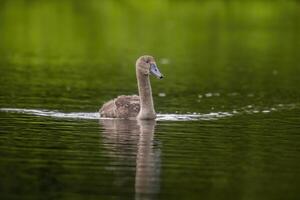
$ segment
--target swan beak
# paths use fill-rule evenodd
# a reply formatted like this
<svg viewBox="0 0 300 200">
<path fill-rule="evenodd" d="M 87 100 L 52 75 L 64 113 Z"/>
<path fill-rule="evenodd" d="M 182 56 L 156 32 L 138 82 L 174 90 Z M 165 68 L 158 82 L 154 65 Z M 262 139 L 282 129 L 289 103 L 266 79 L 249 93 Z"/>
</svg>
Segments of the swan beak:
<svg viewBox="0 0 300 200">
<path fill-rule="evenodd" d="M 160 79 L 164 78 L 163 77 L 163 76 L 160 72 L 156 64 L 155 63 L 151 63 L 150 66 L 150 70 L 151 74 Z"/>
</svg>

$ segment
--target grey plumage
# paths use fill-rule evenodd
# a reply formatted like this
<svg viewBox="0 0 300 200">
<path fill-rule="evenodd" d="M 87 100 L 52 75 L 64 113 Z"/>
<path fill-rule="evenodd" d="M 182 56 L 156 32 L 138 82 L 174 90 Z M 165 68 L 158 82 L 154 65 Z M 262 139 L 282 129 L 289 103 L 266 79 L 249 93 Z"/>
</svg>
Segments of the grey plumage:
<svg viewBox="0 0 300 200">
<path fill-rule="evenodd" d="M 114 118 L 136 118 L 140 110 L 140 101 L 139 96 L 135 95 L 129 96 L 122 95 L 104 104 L 100 110 L 99 110 L 101 117 Z"/>
<path fill-rule="evenodd" d="M 123 95 L 116 98 L 105 103 L 99 111 L 101 117 L 112 118 L 126 118 L 124 119 L 132 118 L 145 119 L 150 120 L 156 118 L 156 114 L 154 108 L 151 86 L 149 78 L 151 74 L 155 76 L 160 79 L 163 77 L 159 71 L 155 62 L 154 58 L 151 56 L 142 56 L 136 60 L 136 72 L 139 94 L 139 96 L 135 95 L 129 96 L 125 96 Z"/>
</svg>

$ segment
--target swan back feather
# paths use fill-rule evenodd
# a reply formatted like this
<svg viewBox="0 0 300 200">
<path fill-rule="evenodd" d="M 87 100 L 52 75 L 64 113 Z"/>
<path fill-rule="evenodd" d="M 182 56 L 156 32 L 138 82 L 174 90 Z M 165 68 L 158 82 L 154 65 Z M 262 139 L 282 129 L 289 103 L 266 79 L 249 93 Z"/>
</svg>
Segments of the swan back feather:
<svg viewBox="0 0 300 200">
<path fill-rule="evenodd" d="M 122 95 L 104 104 L 100 110 L 99 110 L 101 117 L 114 118 L 122 118 L 126 119 L 131 118 L 135 118 L 138 114 L 140 110 L 140 100 L 139 96 L 135 95 L 129 96 Z"/>
</svg>

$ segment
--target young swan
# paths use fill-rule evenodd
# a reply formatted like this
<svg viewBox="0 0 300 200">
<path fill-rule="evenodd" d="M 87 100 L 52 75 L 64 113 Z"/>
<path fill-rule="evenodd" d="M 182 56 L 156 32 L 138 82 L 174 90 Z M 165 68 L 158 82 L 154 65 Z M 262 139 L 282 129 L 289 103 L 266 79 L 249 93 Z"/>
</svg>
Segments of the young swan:
<svg viewBox="0 0 300 200">
<path fill-rule="evenodd" d="M 101 117 L 116 118 L 127 118 L 125 119 L 136 118 L 145 120 L 148 119 L 155 119 L 156 115 L 153 102 L 151 86 L 149 76 L 151 74 L 160 79 L 164 78 L 160 72 L 153 57 L 146 55 L 137 59 L 136 64 L 136 73 L 138 86 L 139 96 L 135 95 L 129 96 L 125 96 L 123 95 L 116 98 L 105 103 L 99 111 Z"/>
</svg>

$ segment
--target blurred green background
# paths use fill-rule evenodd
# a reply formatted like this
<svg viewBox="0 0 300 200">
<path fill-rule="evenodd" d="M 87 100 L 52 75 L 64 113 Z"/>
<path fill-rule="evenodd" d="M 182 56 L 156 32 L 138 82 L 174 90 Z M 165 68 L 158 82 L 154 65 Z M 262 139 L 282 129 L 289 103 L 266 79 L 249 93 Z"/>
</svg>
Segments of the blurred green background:
<svg viewBox="0 0 300 200">
<path fill-rule="evenodd" d="M 155 94 L 166 93 L 169 97 L 158 104 L 162 112 L 174 112 L 179 104 L 183 112 L 199 112 L 204 110 L 210 105 L 218 107 L 220 102 L 213 102 L 197 104 L 197 95 L 216 92 L 222 94 L 235 93 L 258 97 L 253 103 L 259 104 L 280 103 L 297 103 L 300 95 L 297 88 L 299 71 L 300 31 L 300 3 L 296 1 L 171 1 L 164 0 L 144 1 L 105 1 L 89 0 L 85 1 L 67 0 L 62 1 L 32 0 L 6 0 L 0 2 L 0 66 L 1 72 L 0 87 L 2 107 L 33 107 L 78 110 L 78 104 L 71 106 L 72 102 L 79 99 L 88 101 L 80 109 L 95 110 L 106 100 L 122 93 L 132 94 L 137 92 L 134 68 L 135 61 L 140 55 L 149 54 L 155 56 L 162 71 L 166 76 L 165 81 L 153 81 Z M 239 99 L 229 97 L 221 99 L 230 106 L 233 102 L 242 106 L 244 102 Z"/>
</svg>

